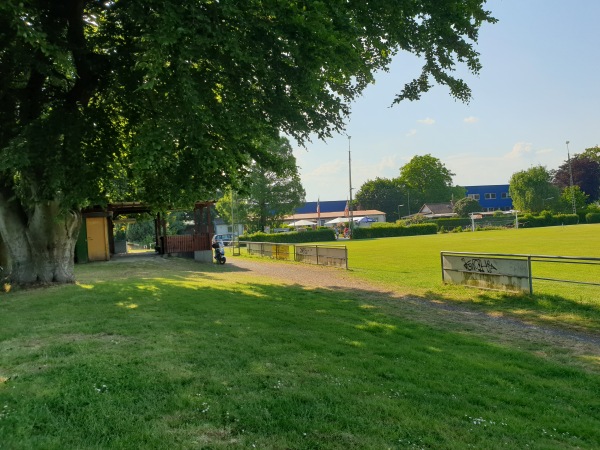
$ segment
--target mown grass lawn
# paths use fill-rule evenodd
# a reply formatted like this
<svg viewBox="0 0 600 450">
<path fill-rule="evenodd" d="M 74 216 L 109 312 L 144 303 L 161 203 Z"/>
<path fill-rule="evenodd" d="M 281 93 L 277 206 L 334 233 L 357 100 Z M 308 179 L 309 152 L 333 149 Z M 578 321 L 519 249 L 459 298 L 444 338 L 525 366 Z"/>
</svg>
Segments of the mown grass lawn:
<svg viewBox="0 0 600 450">
<path fill-rule="evenodd" d="M 124 263 L 98 263 L 77 267 L 78 285 L 0 295 L 0 448 L 88 449 L 111 448 L 259 448 L 263 449 L 468 448 L 600 448 L 600 370 L 594 365 L 577 365 L 543 352 L 537 354 L 477 333 L 418 322 L 390 306 L 390 297 L 366 297 L 354 291 L 331 291 L 289 286 L 252 277 L 230 265 L 199 264 L 185 260 L 161 258 Z"/>
<path fill-rule="evenodd" d="M 600 332 L 600 286 L 588 286 L 579 284 L 533 281 L 534 295 L 517 295 L 442 284 L 440 251 L 501 253 L 600 257 L 600 224 L 557 227 L 499 230 L 363 240 L 338 241 L 348 247 L 350 273 L 354 276 L 389 286 L 408 295 L 467 305 L 472 308 L 496 314 L 510 315 L 530 322 L 577 329 L 595 333 Z M 600 265 L 547 264 L 533 262 L 533 277 L 540 277 L 600 282 Z"/>
</svg>

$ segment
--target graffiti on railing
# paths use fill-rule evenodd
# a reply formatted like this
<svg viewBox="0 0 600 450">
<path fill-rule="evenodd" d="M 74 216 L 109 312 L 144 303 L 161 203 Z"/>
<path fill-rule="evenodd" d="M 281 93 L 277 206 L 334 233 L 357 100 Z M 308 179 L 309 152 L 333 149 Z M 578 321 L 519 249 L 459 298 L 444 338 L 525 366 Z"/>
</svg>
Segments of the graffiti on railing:
<svg viewBox="0 0 600 450">
<path fill-rule="evenodd" d="M 469 259 L 465 258 L 461 258 L 465 269 L 471 271 L 482 273 L 493 273 L 499 271 L 494 265 L 490 259 L 473 258 Z"/>
</svg>

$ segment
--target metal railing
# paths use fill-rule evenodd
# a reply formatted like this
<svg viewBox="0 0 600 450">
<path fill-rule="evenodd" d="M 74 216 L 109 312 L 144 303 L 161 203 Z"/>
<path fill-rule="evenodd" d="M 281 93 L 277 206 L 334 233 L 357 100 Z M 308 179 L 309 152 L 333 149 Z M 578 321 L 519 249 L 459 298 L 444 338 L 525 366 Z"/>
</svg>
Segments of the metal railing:
<svg viewBox="0 0 600 450">
<path fill-rule="evenodd" d="M 596 286 L 600 286 L 600 282 L 594 281 L 600 279 L 600 258 L 579 256 L 561 256 L 526 254 L 481 253 L 441 251 L 442 275 L 443 281 L 452 281 L 452 274 L 456 274 L 468 281 L 475 279 L 481 285 L 487 279 L 492 285 L 497 281 L 501 283 L 507 283 L 506 278 L 510 279 L 526 279 L 530 293 L 533 293 L 533 280 Z M 534 274 L 539 268 L 538 264 L 572 264 L 598 267 L 598 273 L 592 278 L 588 280 L 563 277 L 535 276 Z M 459 265 L 448 264 L 448 257 L 460 257 Z M 521 263 L 520 268 L 515 269 L 514 262 Z M 477 284 L 465 282 L 464 284 Z"/>
<path fill-rule="evenodd" d="M 346 246 L 311 245 L 307 244 L 274 243 L 270 242 L 259 242 L 241 241 L 239 246 L 246 246 L 248 254 L 282 260 L 288 260 L 310 264 L 332 266 L 348 269 L 348 252 Z"/>
</svg>

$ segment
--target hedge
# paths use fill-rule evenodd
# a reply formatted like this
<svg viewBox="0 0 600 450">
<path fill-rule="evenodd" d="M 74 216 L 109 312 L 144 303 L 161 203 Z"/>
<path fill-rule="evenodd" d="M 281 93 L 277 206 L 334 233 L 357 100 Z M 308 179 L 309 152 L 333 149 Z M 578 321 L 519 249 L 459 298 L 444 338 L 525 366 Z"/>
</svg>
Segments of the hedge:
<svg viewBox="0 0 600 450">
<path fill-rule="evenodd" d="M 600 223 L 600 213 L 587 213 L 585 217 L 586 222 L 589 223 Z"/>
<path fill-rule="evenodd" d="M 528 228 L 549 226 L 570 225 L 579 224 L 579 216 L 576 214 L 561 214 L 553 215 L 548 213 L 540 216 L 534 216 L 530 214 L 527 214 L 519 218 L 519 226 Z"/>
<path fill-rule="evenodd" d="M 358 239 L 389 237 L 408 236 L 421 235 L 436 234 L 438 230 L 437 224 L 432 223 L 428 223 L 424 224 L 420 224 L 409 226 L 395 225 L 364 228 L 354 228 L 353 233 L 353 238 Z"/>
<path fill-rule="evenodd" d="M 554 215 L 547 213 L 539 216 L 535 216 L 531 214 L 525 214 L 518 217 L 519 223 L 519 227 L 525 227 L 529 228 L 562 225 L 570 225 L 579 223 L 579 216 L 575 214 L 558 214 Z M 507 215 L 503 217 L 489 217 L 485 216 L 481 219 L 476 219 L 475 222 L 476 227 L 499 226 L 513 226 L 515 221 L 513 216 Z M 450 231 L 455 228 L 462 227 L 471 227 L 472 223 L 470 218 L 442 218 L 429 221 L 435 223 L 440 227 Z M 588 220 L 586 214 L 586 221 Z"/>
<path fill-rule="evenodd" d="M 309 231 L 278 233 L 268 234 L 260 232 L 247 235 L 241 235 L 239 238 L 240 241 L 263 242 L 284 243 L 288 243 L 292 244 L 297 243 L 332 241 L 336 240 L 334 229 L 319 229 Z"/>
<path fill-rule="evenodd" d="M 510 225 L 514 225 L 514 216 L 510 215 L 505 215 L 501 217 L 485 216 L 481 219 L 475 219 L 475 225 L 481 227 L 505 227 Z M 472 226 L 472 222 L 470 218 L 441 218 L 431 220 L 431 222 L 436 223 L 441 230 L 442 226 L 445 230 L 450 231 L 458 227 L 465 228 L 469 228 Z"/>
</svg>

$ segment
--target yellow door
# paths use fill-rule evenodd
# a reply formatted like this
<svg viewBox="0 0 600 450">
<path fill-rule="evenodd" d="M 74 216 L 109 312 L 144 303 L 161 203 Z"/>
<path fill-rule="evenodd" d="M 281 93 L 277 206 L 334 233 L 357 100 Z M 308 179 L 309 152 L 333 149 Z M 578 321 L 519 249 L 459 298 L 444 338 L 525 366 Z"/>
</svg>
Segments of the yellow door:
<svg viewBox="0 0 600 450">
<path fill-rule="evenodd" d="M 107 227 L 106 218 L 104 217 L 88 217 L 86 220 L 87 235 L 88 251 L 88 257 L 89 261 L 104 261 L 109 260 Z"/>
</svg>

